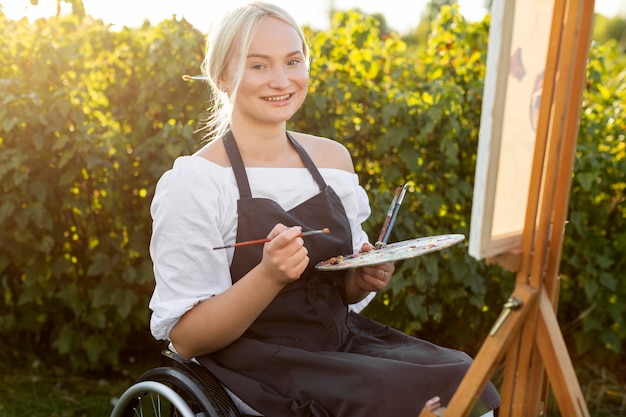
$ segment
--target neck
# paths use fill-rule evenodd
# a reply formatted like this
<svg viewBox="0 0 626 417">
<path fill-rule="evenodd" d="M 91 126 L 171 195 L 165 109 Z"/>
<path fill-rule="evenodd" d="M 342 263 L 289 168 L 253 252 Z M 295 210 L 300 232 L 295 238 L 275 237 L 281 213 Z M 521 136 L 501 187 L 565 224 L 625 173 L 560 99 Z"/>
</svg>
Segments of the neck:
<svg viewBox="0 0 626 417">
<path fill-rule="evenodd" d="M 239 127 L 231 129 L 235 138 L 243 160 L 246 166 L 284 166 L 288 161 L 293 150 L 286 135 L 285 125 L 279 128 L 262 130 L 258 128 L 251 130 Z"/>
</svg>

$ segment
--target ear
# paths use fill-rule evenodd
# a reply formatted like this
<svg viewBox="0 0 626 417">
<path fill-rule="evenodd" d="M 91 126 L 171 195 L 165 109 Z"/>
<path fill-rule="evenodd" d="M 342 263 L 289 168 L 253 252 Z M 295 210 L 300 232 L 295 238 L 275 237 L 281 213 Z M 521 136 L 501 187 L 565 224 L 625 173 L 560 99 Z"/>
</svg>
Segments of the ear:
<svg viewBox="0 0 626 417">
<path fill-rule="evenodd" d="M 218 79 L 217 87 L 223 92 L 227 92 L 228 90 L 227 84 L 228 85 L 223 75 L 221 75 Z"/>
</svg>

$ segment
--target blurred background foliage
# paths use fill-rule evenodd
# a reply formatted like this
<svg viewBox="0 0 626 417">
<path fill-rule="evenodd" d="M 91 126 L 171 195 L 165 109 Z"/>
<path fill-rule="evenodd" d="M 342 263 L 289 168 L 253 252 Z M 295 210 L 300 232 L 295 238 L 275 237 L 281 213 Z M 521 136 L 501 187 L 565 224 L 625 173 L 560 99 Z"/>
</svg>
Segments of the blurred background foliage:
<svg viewBox="0 0 626 417">
<path fill-rule="evenodd" d="M 164 346 L 150 337 L 148 302 L 154 285 L 148 249 L 151 225 L 149 207 L 157 179 L 179 155 L 191 153 L 202 145 L 200 129 L 210 101 L 205 84 L 181 80 L 181 74 L 196 73 L 203 57 L 205 36 L 183 20 L 172 19 L 144 27 L 115 30 L 79 11 L 71 15 L 33 21 L 11 21 L 0 13 L 0 29 L 5 36 L 0 46 L 0 308 L 0 331 L 3 336 L 2 360 L 17 363 L 42 359 L 80 371 L 122 370 L 139 357 L 145 360 Z M 313 54 L 309 98 L 288 127 L 333 138 L 350 148 L 361 182 L 368 191 L 373 212 L 365 227 L 372 237 L 377 234 L 396 185 L 410 183 L 391 241 L 445 233 L 462 233 L 468 237 L 490 17 L 478 22 L 467 22 L 455 7 L 441 7 L 437 15 L 404 37 L 387 29 L 381 16 L 366 16 L 356 11 L 335 11 L 330 30 L 317 32 L 307 29 Z M 624 204 L 626 181 L 626 61 L 624 57 L 624 20 L 597 17 L 589 61 L 563 255 L 559 319 L 574 361 L 595 369 L 614 368 L 625 361 L 626 319 L 626 209 Z M 514 277 L 497 266 L 476 261 L 467 254 L 467 241 L 439 254 L 401 262 L 390 286 L 363 313 L 420 337 L 475 354 L 513 288 Z"/>
</svg>

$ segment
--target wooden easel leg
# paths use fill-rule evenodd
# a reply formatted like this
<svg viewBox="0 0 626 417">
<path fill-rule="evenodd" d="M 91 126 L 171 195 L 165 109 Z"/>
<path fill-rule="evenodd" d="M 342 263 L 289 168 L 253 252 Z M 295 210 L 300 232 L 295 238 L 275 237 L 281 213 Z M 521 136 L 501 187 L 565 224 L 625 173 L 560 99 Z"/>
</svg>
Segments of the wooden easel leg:
<svg viewBox="0 0 626 417">
<path fill-rule="evenodd" d="M 540 315 L 537 330 L 537 344 L 557 402 L 562 415 L 569 417 L 589 417 L 589 412 L 563 338 L 554 312 L 554 308 L 547 294 L 543 290 L 540 295 L 539 304 Z"/>
<path fill-rule="evenodd" d="M 444 417 L 462 417 L 467 416 L 478 400 L 493 373 L 506 353 L 511 343 L 520 332 L 520 327 L 530 311 L 536 310 L 537 290 L 529 285 L 520 284 L 516 286 L 515 290 L 512 296 L 522 301 L 522 307 L 518 310 L 512 311 L 494 335 L 487 338 L 475 358 L 473 363 L 455 393 L 443 414 Z"/>
<path fill-rule="evenodd" d="M 542 416 L 545 403 L 543 396 L 546 379 L 545 378 L 545 370 L 540 353 L 535 344 L 532 353 L 529 372 L 528 389 L 526 398 L 529 415 L 534 416 Z"/>
<path fill-rule="evenodd" d="M 503 382 L 500 389 L 501 399 L 500 417 L 511 417 L 513 413 L 512 405 L 517 377 L 518 364 L 521 344 L 521 332 L 514 336 L 514 339 L 506 355 Z"/>
<path fill-rule="evenodd" d="M 525 417 L 537 415 L 532 408 L 533 403 L 528 400 L 539 395 L 536 392 L 536 382 L 533 373 L 533 366 L 537 361 L 538 355 L 532 342 L 535 338 L 538 313 L 536 305 L 528 314 L 523 324 L 516 341 L 519 343 L 507 352 L 507 359 L 505 371 L 505 378 L 502 389 L 502 402 L 503 406 L 500 411 L 500 416 L 505 417 Z"/>
<path fill-rule="evenodd" d="M 534 343 L 532 343 L 536 334 L 536 326 L 538 311 L 535 307 L 532 312 L 530 312 L 524 325 L 521 334 L 522 344 L 519 357 L 517 375 L 518 380 L 515 386 L 512 405 L 513 410 L 512 417 L 535 417 L 531 410 L 532 406 L 528 400 L 532 377 L 531 366 L 534 348 Z"/>
</svg>

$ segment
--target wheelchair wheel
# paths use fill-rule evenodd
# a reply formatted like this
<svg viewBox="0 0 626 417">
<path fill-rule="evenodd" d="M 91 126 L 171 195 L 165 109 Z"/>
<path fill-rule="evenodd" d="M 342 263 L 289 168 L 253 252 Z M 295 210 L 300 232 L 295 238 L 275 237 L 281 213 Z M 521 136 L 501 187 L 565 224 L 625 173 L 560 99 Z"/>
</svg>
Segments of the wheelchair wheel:
<svg viewBox="0 0 626 417">
<path fill-rule="evenodd" d="M 161 367 L 147 371 L 130 387 L 124 392 L 114 407 L 111 417 L 225 417 L 225 414 L 215 408 L 211 403 L 209 393 L 197 379 L 184 369 L 169 367 Z"/>
</svg>

